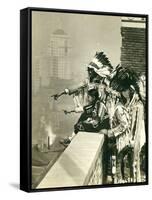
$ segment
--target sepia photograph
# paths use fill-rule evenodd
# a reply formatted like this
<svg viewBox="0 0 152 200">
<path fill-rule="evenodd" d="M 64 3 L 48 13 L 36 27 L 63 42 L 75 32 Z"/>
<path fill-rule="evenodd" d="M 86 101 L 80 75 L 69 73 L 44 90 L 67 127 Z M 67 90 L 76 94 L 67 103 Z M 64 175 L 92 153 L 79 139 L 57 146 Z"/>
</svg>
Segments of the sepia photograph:
<svg viewBox="0 0 152 200">
<path fill-rule="evenodd" d="M 148 47 L 147 30 L 147 15 L 90 12 L 76 11 L 33 9 L 31 12 L 31 148 L 31 186 L 32 190 L 68 188 L 99 187 L 134 185 L 147 184 L 148 178 L 148 155 L 147 151 L 148 125 L 147 85 L 148 73 L 147 51 Z"/>
</svg>

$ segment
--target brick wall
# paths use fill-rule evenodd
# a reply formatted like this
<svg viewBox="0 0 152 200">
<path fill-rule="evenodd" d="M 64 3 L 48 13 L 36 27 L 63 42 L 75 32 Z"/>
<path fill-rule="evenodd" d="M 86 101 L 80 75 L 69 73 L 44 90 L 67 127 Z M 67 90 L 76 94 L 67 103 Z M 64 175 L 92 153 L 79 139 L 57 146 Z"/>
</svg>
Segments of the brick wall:
<svg viewBox="0 0 152 200">
<path fill-rule="evenodd" d="M 137 73 L 144 72 L 145 72 L 146 66 L 146 30 L 145 28 L 133 27 L 128 27 L 124 25 L 124 26 L 121 27 L 122 45 L 121 50 L 121 64 L 125 66 L 130 67 L 136 71 Z M 127 23 L 132 23 L 132 21 L 130 22 L 128 21 Z M 136 25 L 138 23 L 135 23 L 135 27 Z"/>
</svg>

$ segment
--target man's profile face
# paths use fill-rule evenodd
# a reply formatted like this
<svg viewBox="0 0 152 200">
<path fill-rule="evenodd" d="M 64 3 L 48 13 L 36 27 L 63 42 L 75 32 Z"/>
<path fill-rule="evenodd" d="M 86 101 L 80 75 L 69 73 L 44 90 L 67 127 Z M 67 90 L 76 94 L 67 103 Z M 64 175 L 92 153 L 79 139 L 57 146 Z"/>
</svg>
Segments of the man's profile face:
<svg viewBox="0 0 152 200">
<path fill-rule="evenodd" d="M 124 91 L 122 91 L 122 94 L 127 100 L 130 96 L 130 90 L 128 89 Z"/>
</svg>

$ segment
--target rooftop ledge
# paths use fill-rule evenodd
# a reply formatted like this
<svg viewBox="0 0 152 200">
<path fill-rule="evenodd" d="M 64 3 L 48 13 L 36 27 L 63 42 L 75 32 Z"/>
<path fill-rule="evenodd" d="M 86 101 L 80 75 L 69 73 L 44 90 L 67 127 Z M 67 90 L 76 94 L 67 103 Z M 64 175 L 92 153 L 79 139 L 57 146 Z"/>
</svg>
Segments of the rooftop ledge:
<svg viewBox="0 0 152 200">
<path fill-rule="evenodd" d="M 122 27 L 135 28 L 141 28 L 145 29 L 146 27 L 146 18 L 136 17 L 122 17 L 121 20 L 121 25 Z"/>
<path fill-rule="evenodd" d="M 104 135 L 102 134 L 97 133 L 79 132 L 74 138 L 70 144 L 61 155 L 54 165 L 51 168 L 45 176 L 37 187 L 38 188 L 50 188 L 63 187 L 78 186 L 89 185 L 90 181 L 91 179 L 92 181 L 92 176 L 95 176 L 94 172 L 97 167 L 96 167 L 97 163 L 101 163 L 102 162 L 97 162 L 101 156 L 100 153 L 101 152 L 104 140 Z M 102 168 L 101 169 L 103 168 L 99 166 L 98 168 Z M 99 173 L 99 169 L 98 170 L 98 175 Z"/>
</svg>

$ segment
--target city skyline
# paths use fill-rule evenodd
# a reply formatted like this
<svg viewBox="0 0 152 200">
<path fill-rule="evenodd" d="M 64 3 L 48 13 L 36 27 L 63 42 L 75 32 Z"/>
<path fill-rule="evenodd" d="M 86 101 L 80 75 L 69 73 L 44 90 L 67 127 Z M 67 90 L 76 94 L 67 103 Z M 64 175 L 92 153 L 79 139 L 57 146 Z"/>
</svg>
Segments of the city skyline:
<svg viewBox="0 0 152 200">
<path fill-rule="evenodd" d="M 51 37 L 54 31 L 58 29 L 62 29 L 71 39 L 71 45 L 72 47 L 71 52 L 71 56 L 72 64 L 71 68 L 74 69 L 74 74 L 79 76 L 80 81 L 86 77 L 86 69 L 87 65 L 93 57 L 96 51 L 104 51 L 110 59 L 111 63 L 115 66 L 120 63 L 120 57 L 121 37 L 120 33 L 121 19 L 120 17 L 112 16 L 99 16 L 85 15 L 81 14 L 79 15 L 75 14 L 55 13 L 48 13 L 34 12 L 32 19 L 33 29 L 32 36 L 33 38 L 32 43 L 33 43 L 32 47 L 33 63 L 35 63 L 35 59 L 38 58 L 42 60 L 44 56 L 48 53 L 48 46 Z"/>
</svg>

